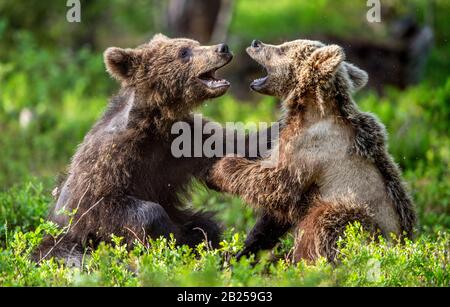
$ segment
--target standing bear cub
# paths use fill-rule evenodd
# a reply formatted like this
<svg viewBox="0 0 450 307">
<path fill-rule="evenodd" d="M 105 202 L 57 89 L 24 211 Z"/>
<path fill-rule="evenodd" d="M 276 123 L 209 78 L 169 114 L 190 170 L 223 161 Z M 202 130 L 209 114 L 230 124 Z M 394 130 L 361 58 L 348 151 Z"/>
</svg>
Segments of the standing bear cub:
<svg viewBox="0 0 450 307">
<path fill-rule="evenodd" d="M 109 241 L 112 234 L 123 237 L 129 247 L 135 239 L 144 240 L 149 236 L 155 238 L 173 233 L 178 243 L 192 246 L 199 243 L 206 237 L 214 245 L 219 244 L 220 228 L 212 218 L 212 214 L 183 209 L 181 199 L 193 178 L 206 182 L 208 172 L 217 158 L 195 157 L 174 158 L 171 152 L 171 145 L 175 136 L 171 135 L 172 124 L 181 120 L 193 126 L 193 118 L 191 111 L 205 100 L 223 95 L 230 85 L 226 80 L 214 78 L 215 71 L 228 63 L 233 58 L 226 44 L 202 47 L 198 42 L 187 39 L 173 39 L 157 34 L 151 41 L 134 49 L 109 48 L 103 53 L 107 71 L 121 83 L 121 91 L 111 101 L 107 111 L 86 136 L 72 159 L 67 177 L 60 187 L 57 202 L 50 215 L 50 219 L 68 230 L 58 238 L 46 237 L 35 253 L 36 260 L 52 256 L 74 260 L 77 265 L 85 247 L 93 248 L 101 241 Z M 75 212 L 71 218 L 66 212 Z"/>
<path fill-rule="evenodd" d="M 392 233 L 411 237 L 416 218 L 411 200 L 403 185 L 398 168 L 387 151 L 384 128 L 372 114 L 360 112 L 350 94 L 366 84 L 368 76 L 365 72 L 344 60 L 344 53 L 341 47 L 334 45 L 327 46 L 317 41 L 297 40 L 276 46 L 254 41 L 247 51 L 250 56 L 266 69 L 268 76 L 253 81 L 250 88 L 261 93 L 276 96 L 283 100 L 284 115 L 281 121 L 282 128 L 270 159 L 272 166 L 268 160 L 250 161 L 241 157 L 225 157 L 216 164 L 212 172 L 213 181 L 220 189 L 240 196 L 251 205 L 274 217 L 279 221 L 280 229 L 286 229 L 286 225 L 295 225 L 297 234 L 294 252 L 294 260 L 304 259 L 313 260 L 322 255 L 333 261 L 336 255 L 336 242 L 349 222 L 358 221 L 368 230 L 380 230 L 385 237 Z M 261 246 L 259 239 L 274 230 L 265 228 L 265 223 L 257 223 L 247 239 L 242 255 L 256 250 Z"/>
</svg>

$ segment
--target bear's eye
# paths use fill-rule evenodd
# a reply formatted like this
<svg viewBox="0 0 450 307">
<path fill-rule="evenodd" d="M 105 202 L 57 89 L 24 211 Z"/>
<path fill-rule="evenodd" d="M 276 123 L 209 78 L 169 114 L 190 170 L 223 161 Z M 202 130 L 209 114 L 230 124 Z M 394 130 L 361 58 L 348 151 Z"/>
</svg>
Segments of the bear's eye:
<svg viewBox="0 0 450 307">
<path fill-rule="evenodd" d="M 186 47 L 180 50 L 179 55 L 181 59 L 186 60 L 191 56 L 191 52 L 190 48 Z"/>
</svg>

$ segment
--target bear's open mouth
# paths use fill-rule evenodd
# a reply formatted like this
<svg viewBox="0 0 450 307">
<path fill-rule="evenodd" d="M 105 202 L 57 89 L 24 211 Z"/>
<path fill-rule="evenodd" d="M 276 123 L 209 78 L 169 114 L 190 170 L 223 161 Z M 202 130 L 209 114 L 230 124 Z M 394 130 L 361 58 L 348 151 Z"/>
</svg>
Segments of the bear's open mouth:
<svg viewBox="0 0 450 307">
<path fill-rule="evenodd" d="M 269 76 L 267 75 L 269 74 L 267 68 L 261 65 L 264 71 L 265 75 L 266 76 L 253 80 L 252 83 L 250 85 L 251 89 L 255 90 L 255 91 L 259 90 L 263 88 L 265 84 L 268 79 Z"/>
<path fill-rule="evenodd" d="M 203 73 L 198 76 L 198 79 L 205 85 L 209 88 L 214 89 L 220 88 L 223 87 L 228 87 L 230 84 L 227 80 L 223 79 L 219 79 L 215 77 L 215 75 L 216 71 L 221 67 L 218 67 Z"/>
</svg>

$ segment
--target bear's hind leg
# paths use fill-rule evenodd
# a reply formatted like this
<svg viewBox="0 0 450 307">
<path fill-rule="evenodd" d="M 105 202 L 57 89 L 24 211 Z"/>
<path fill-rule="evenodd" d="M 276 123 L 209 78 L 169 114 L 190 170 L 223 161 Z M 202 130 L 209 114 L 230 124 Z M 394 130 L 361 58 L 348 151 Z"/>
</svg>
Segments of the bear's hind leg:
<svg viewBox="0 0 450 307">
<path fill-rule="evenodd" d="M 164 208 L 159 204 L 153 202 L 141 200 L 133 197 L 128 197 L 131 202 L 127 207 L 126 217 L 124 217 L 123 228 L 122 232 L 126 239 L 127 243 L 131 244 L 136 239 L 142 242 L 146 242 L 148 236 L 154 239 L 161 237 L 169 238 L 171 233 L 173 234 L 178 243 L 185 241 L 183 227 L 172 220 Z"/>
<path fill-rule="evenodd" d="M 322 256 L 326 258 L 329 262 L 334 262 L 337 254 L 337 242 L 339 237 L 343 235 L 347 225 L 353 222 L 357 221 L 362 225 L 364 229 L 373 232 L 377 229 L 376 225 L 372 218 L 372 214 L 366 206 L 357 204 L 350 202 L 334 202 L 334 203 L 317 200 L 309 210 L 307 214 L 301 221 L 297 229 L 296 240 L 294 248 L 294 261 L 298 261 L 302 259 L 313 261 Z"/>
<path fill-rule="evenodd" d="M 188 245 L 192 247 L 206 240 L 214 248 L 219 248 L 219 243 L 221 238 L 222 230 L 221 226 L 214 220 L 214 213 L 201 211 L 195 212 L 185 211 L 182 213 L 186 214 L 186 221 L 183 226 L 185 233 L 185 240 L 183 243 Z"/>
<path fill-rule="evenodd" d="M 84 254 L 81 244 L 77 243 L 69 238 L 63 237 L 55 238 L 48 236 L 46 236 L 38 247 L 33 252 L 31 256 L 32 260 L 38 263 L 46 259 L 49 259 L 53 257 L 60 259 L 62 259 L 66 266 L 80 268 L 82 264 Z"/>
<path fill-rule="evenodd" d="M 292 225 L 288 223 L 282 223 L 276 220 L 276 218 L 267 213 L 264 213 L 258 218 L 256 223 L 249 233 L 245 242 L 244 249 L 238 253 L 236 257 L 239 260 L 242 256 L 247 256 L 252 253 L 255 253 L 262 249 L 271 249 L 279 242 L 279 238 L 285 234 L 291 227 Z"/>
</svg>

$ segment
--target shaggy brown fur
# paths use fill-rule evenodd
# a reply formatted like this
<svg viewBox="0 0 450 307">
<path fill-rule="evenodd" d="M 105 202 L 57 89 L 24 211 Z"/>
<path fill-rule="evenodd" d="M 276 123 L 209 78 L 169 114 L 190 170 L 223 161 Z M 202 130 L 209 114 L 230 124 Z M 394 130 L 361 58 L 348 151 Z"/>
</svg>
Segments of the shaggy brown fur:
<svg viewBox="0 0 450 307">
<path fill-rule="evenodd" d="M 162 35 L 156 35 L 151 41 L 135 49 L 108 48 L 104 55 L 107 71 L 121 83 L 122 87 L 118 95 L 112 98 L 107 111 L 86 136 L 72 159 L 67 177 L 60 187 L 57 202 L 50 215 L 50 220 L 67 229 L 62 236 L 55 238 L 47 237 L 35 253 L 36 260 L 51 256 L 65 257 L 79 265 L 80 256 L 86 247 L 95 248 L 100 241 L 109 241 L 112 234 L 124 237 L 129 247 L 135 239 L 146 242 L 147 235 L 153 238 L 173 233 L 179 244 L 194 245 L 204 240 L 205 234 L 214 247 L 219 243 L 220 229 L 210 213 L 196 212 L 183 208 L 182 198 L 185 194 L 191 180 L 195 178 L 204 182 L 216 158 L 192 158 L 188 157 L 174 158 L 171 152 L 171 142 L 177 136 L 170 133 L 172 123 L 183 120 L 193 126 L 191 110 L 205 100 L 223 95 L 230 84 L 224 80 L 211 86 L 208 82 L 213 78 L 212 73 L 229 62 L 233 58 L 226 45 L 202 46 L 196 41 L 185 39 L 170 39 Z M 75 215 L 71 218 L 65 213 L 74 211 Z"/>
<path fill-rule="evenodd" d="M 368 207 L 350 202 L 343 202 L 327 203 L 318 199 L 314 202 L 310 203 L 310 209 L 298 225 L 296 237 L 297 240 L 295 244 L 297 247 L 294 253 L 294 262 L 301 259 L 312 260 L 316 259 L 320 256 L 326 256 L 329 261 L 334 261 L 337 252 L 336 245 L 339 237 L 343 234 L 346 227 L 349 223 L 357 221 L 368 231 L 376 231 L 376 226 L 373 222 L 373 215 Z"/>
<path fill-rule="evenodd" d="M 316 41 L 298 40 L 277 46 L 267 45 L 255 40 L 247 50 L 250 56 L 262 65 L 268 71 L 268 76 L 254 81 L 251 86 L 255 91 L 283 98 L 285 114 L 282 120 L 284 126 L 272 155 L 278 155 L 278 161 L 271 167 L 267 167 L 267 161 L 252 161 L 238 157 L 226 157 L 216 164 L 212 173 L 213 180 L 221 189 L 240 196 L 250 204 L 277 218 L 281 223 L 297 225 L 299 232 L 304 232 L 298 238 L 294 254 L 296 260 L 302 257 L 314 259 L 321 254 L 331 260 L 335 258 L 335 242 L 348 222 L 358 220 L 368 229 L 379 228 L 386 237 L 390 232 L 411 237 L 415 223 L 414 208 L 401 180 L 400 172 L 387 151 L 385 143 L 386 134 L 382 125 L 371 115 L 360 111 L 351 97 L 351 92 L 363 87 L 367 81 L 367 74 L 353 65 L 344 61 L 344 51 L 337 45 L 326 46 Z M 255 250 L 250 245 L 243 250 Z M 252 238 L 246 243 L 254 244 Z M 265 232 L 260 229 L 256 233 Z"/>
</svg>

